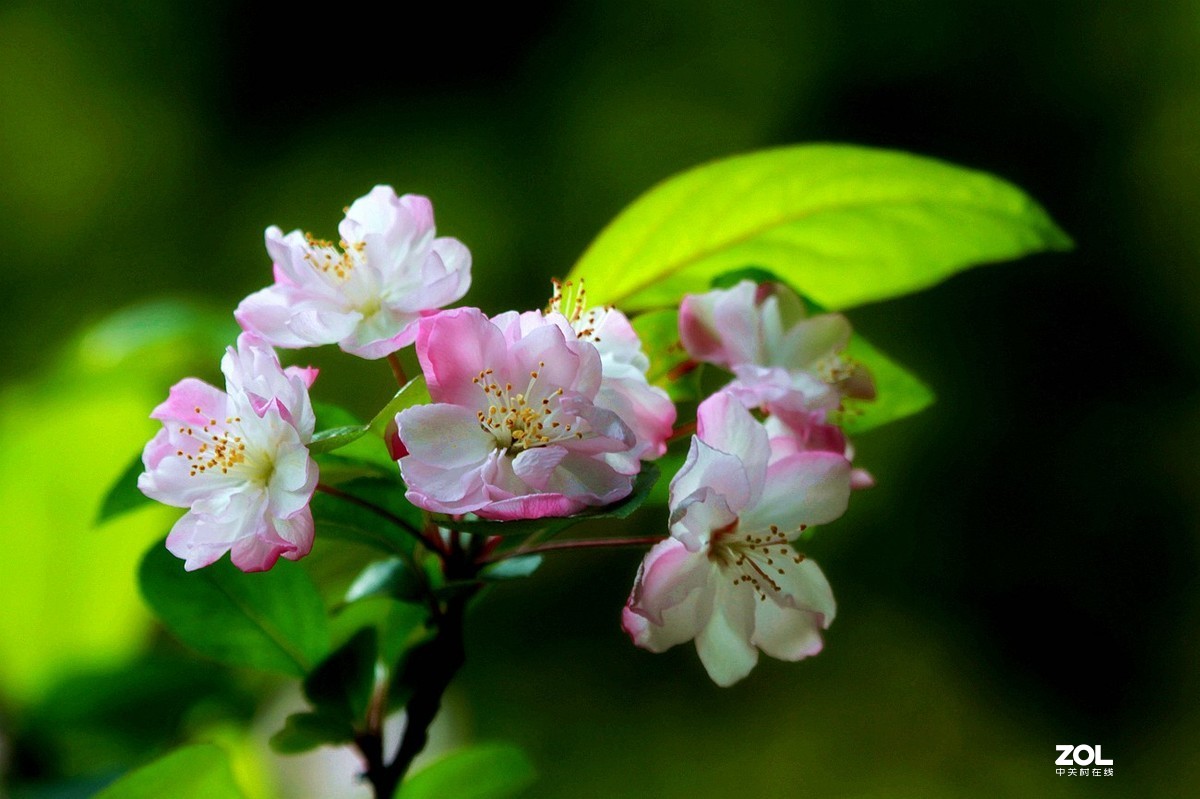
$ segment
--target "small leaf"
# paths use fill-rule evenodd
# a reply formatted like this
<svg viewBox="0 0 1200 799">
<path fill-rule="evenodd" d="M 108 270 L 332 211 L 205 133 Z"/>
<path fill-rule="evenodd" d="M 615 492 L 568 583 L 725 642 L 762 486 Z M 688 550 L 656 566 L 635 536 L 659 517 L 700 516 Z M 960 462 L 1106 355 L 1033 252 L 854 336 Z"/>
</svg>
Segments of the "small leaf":
<svg viewBox="0 0 1200 799">
<path fill-rule="evenodd" d="M 362 422 L 352 413 L 346 409 L 328 402 L 318 401 L 313 401 L 312 404 L 316 418 L 315 430 L 319 432 L 344 427 L 362 426 Z"/>
<path fill-rule="evenodd" d="M 226 752 L 215 744 L 198 744 L 178 749 L 122 777 L 96 795 L 94 799 L 158 799 L 169 796 L 173 799 L 245 799 L 245 795 L 237 785 Z"/>
<path fill-rule="evenodd" d="M 96 521 L 97 525 L 122 514 L 147 505 L 156 503 L 140 491 L 137 486 L 138 479 L 144 470 L 141 454 L 138 454 L 108 491 L 103 500 Z"/>
<path fill-rule="evenodd" d="M 272 749 L 283 754 L 298 754 L 325 745 L 338 745 L 351 742 L 354 738 L 353 726 L 347 720 L 318 713 L 306 712 L 289 715 L 285 722 L 285 726 L 271 737 L 269 742 Z"/>
<path fill-rule="evenodd" d="M 1017 187 L 989 174 L 906 153 L 844 145 L 816 144 L 778 148 L 720 160 L 686 171 L 649 190 L 617 216 L 590 245 L 568 277 L 586 280 L 591 301 L 619 305 L 626 310 L 677 306 L 683 294 L 704 291 L 716 275 L 751 264 L 775 272 L 827 307 L 837 309 L 909 293 L 932 285 L 970 266 L 1015 258 L 1038 251 L 1070 249 L 1072 242 L 1040 207 Z"/>
<path fill-rule="evenodd" d="M 348 445 L 365 435 L 369 431 L 366 426 L 340 426 L 315 433 L 309 445 L 309 451 L 314 454 L 326 453 Z"/>
<path fill-rule="evenodd" d="M 365 436 L 371 429 L 347 409 L 325 402 L 314 402 L 313 406 L 317 419 L 315 440 L 319 440 L 323 435 L 334 435 L 333 431 L 343 428 L 355 429 L 356 434 L 341 436 L 350 430 L 342 430 L 337 434 L 340 440 L 336 444 L 337 457 L 364 463 L 374 463 L 380 468 L 399 474 L 395 462 L 389 456 L 380 438 Z M 320 444 L 313 452 L 321 459 L 332 457 L 328 451 L 336 448 Z M 322 482 L 327 482 L 325 470 L 321 469 Z M 362 430 L 361 434 L 356 432 Z"/>
<path fill-rule="evenodd" d="M 536 780 L 536 772 L 524 753 L 514 746 L 503 744 L 483 744 L 455 752 L 433 763 L 404 782 L 396 794 L 396 799 L 506 799 L 518 795 Z"/>
<path fill-rule="evenodd" d="M 366 627 L 355 634 L 347 643 L 331 654 L 306 677 L 303 684 L 304 693 L 318 712 L 333 718 L 341 718 L 353 724 L 364 718 L 373 692 L 378 651 L 376 630 L 372 627 Z"/>
<path fill-rule="evenodd" d="M 920 380 L 861 337 L 855 334 L 845 352 L 848 358 L 866 366 L 875 384 L 876 397 L 870 401 L 850 399 L 844 401 L 845 409 L 834 418 L 848 433 L 859 434 L 896 420 L 918 413 L 936 400 L 933 391 Z"/>
<path fill-rule="evenodd" d="M 424 590 L 422 579 L 415 575 L 407 562 L 400 558 L 390 558 L 371 563 L 359 574 L 346 593 L 345 602 L 349 603 L 370 597 L 385 596 L 404 601 L 420 600 Z"/>
<path fill-rule="evenodd" d="M 381 437 L 384 435 L 387 426 L 399 412 L 408 408 L 432 402 L 423 374 L 414 378 L 404 385 L 376 416 L 372 419 L 368 426 L 372 432 Z"/>
<path fill-rule="evenodd" d="M 502 581 L 522 578 L 530 576 L 539 568 L 543 560 L 542 556 L 537 554 L 510 557 L 492 564 L 480 571 L 480 578 L 489 581 Z"/>
<path fill-rule="evenodd" d="M 284 559 L 268 572 L 247 574 L 240 571 L 226 558 L 194 572 L 185 572 L 182 561 L 172 556 L 159 541 L 147 553 L 140 564 L 139 581 L 144 598 L 170 632 L 198 652 L 228 665 L 255 668 L 301 677 L 324 656 L 329 646 L 328 622 L 319 593 L 304 569 Z"/>
</svg>

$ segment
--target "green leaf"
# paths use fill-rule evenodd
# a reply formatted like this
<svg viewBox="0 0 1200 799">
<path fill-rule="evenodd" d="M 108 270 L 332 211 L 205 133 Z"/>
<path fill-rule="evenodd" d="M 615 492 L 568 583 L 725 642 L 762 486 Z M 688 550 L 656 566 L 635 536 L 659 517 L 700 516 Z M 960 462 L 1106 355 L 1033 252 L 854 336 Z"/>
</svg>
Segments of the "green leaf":
<svg viewBox="0 0 1200 799">
<path fill-rule="evenodd" d="M 590 245 L 568 277 L 586 280 L 589 298 L 598 304 L 616 304 L 627 310 L 677 305 L 684 293 L 705 291 L 715 275 L 752 265 L 775 272 L 821 304 L 834 310 L 924 289 L 970 266 L 1010 259 L 1038 251 L 1070 249 L 1072 242 L 1039 206 L 1015 186 L 989 174 L 906 153 L 845 145 L 813 144 L 768 150 L 721 160 L 689 170 L 655 186 L 617 216 Z"/>
<path fill-rule="evenodd" d="M 936 396 L 927 385 L 861 337 L 855 334 L 845 352 L 847 358 L 866 366 L 876 386 L 876 397 L 869 401 L 850 399 L 844 401 L 845 409 L 834 418 L 848 433 L 859 434 L 888 423 L 920 412 L 934 402 Z"/>
<path fill-rule="evenodd" d="M 140 491 L 137 486 L 138 478 L 145 469 L 139 452 L 104 497 L 96 521 L 97 525 L 122 514 L 147 505 L 156 503 Z"/>
<path fill-rule="evenodd" d="M 483 519 L 470 515 L 457 521 L 445 516 L 435 515 L 433 520 L 439 525 L 474 534 L 509 536 L 531 534 L 535 532 L 558 532 L 581 522 L 607 518 L 625 519 L 645 502 L 660 474 L 658 467 L 652 463 L 644 463 L 641 471 L 635 479 L 631 493 L 622 500 L 604 507 L 592 509 L 567 517 L 551 517 L 539 519 L 508 521 L 499 521 Z"/>
<path fill-rule="evenodd" d="M 332 718 L 341 718 L 352 724 L 364 719 L 373 691 L 375 680 L 375 668 L 378 657 L 377 632 L 372 626 L 359 631 L 345 644 L 331 654 L 306 677 L 303 684 L 304 693 L 317 711 Z"/>
<path fill-rule="evenodd" d="M 338 609 L 331 618 L 331 630 L 335 642 L 347 641 L 363 627 L 370 626 L 377 630 L 379 658 L 385 665 L 395 664 L 406 651 L 427 636 L 425 625 L 430 615 L 427 606 L 403 602 L 384 596 L 373 596 L 364 598 Z"/>
<path fill-rule="evenodd" d="M 349 721 L 320 713 L 307 712 L 288 715 L 285 726 L 271 737 L 269 743 L 274 751 L 284 754 L 297 754 L 325 745 L 338 745 L 351 742 L 354 738 L 354 730 Z"/>
<path fill-rule="evenodd" d="M 345 498 L 317 492 L 310 503 L 318 535 L 363 543 L 390 554 L 404 554 L 412 551 L 414 536 L 400 521 L 417 530 L 422 528 L 421 512 L 405 500 L 403 486 L 397 479 L 359 478 L 338 486 L 339 490 L 353 497 L 381 508 L 390 518 Z"/>
<path fill-rule="evenodd" d="M 320 444 L 313 450 L 322 468 L 321 474 L 322 482 L 328 482 L 326 468 L 331 457 L 330 450 L 337 449 L 337 457 L 363 465 L 372 463 L 380 470 L 385 470 L 398 478 L 398 470 L 394 460 L 389 456 L 381 438 L 365 436 L 371 429 L 348 410 L 332 404 L 323 402 L 313 402 L 317 420 L 314 442 L 330 436 L 337 437 L 332 446 Z"/>
<path fill-rule="evenodd" d="M 320 594 L 303 568 L 282 559 L 270 571 L 248 574 L 240 571 L 226 558 L 194 572 L 185 572 L 182 561 L 169 553 L 160 541 L 145 554 L 138 574 L 143 596 L 168 630 L 196 651 L 228 665 L 254 668 L 301 677 L 327 653 L 329 644 L 328 624 Z"/>
<path fill-rule="evenodd" d="M 651 363 L 646 377 L 650 384 L 664 388 L 674 402 L 696 401 L 700 397 L 697 365 L 692 362 L 681 341 L 678 329 L 678 309 L 662 309 L 641 314 L 633 318 L 631 323 L 640 339 L 644 350 Z"/>
<path fill-rule="evenodd" d="M 480 573 L 480 578 L 489 581 L 502 581 L 527 577 L 532 575 L 540 566 L 543 560 L 542 556 L 537 554 L 511 557 L 485 567 Z"/>
<path fill-rule="evenodd" d="M 331 430 L 341 427 L 351 427 L 362 426 L 362 422 L 351 412 L 337 405 L 321 401 L 313 401 L 312 404 L 316 418 L 315 430 L 319 432 Z"/>
<path fill-rule="evenodd" d="M 536 780 L 536 772 L 526 756 L 516 747 L 505 744 L 485 744 L 455 752 L 433 763 L 404 782 L 394 796 L 399 799 L 507 799 L 518 795 Z"/>
<path fill-rule="evenodd" d="M 215 744 L 198 744 L 178 749 L 122 777 L 96 795 L 94 799 L 159 799 L 168 795 L 174 799 L 245 799 L 245 795 L 237 785 L 226 752 Z"/>
<path fill-rule="evenodd" d="M 234 340 L 239 332 L 237 324 L 227 308 L 206 306 L 187 301 L 165 299 L 147 301 L 117 311 L 96 324 L 83 335 L 78 347 L 79 365 L 90 372 L 119 367 L 140 372 L 150 369 L 160 369 L 167 375 L 187 361 L 210 362 L 215 366 L 220 355 Z"/>
<path fill-rule="evenodd" d="M 416 601 L 421 599 L 424 589 L 422 579 L 416 575 L 406 561 L 400 558 L 391 558 L 371 563 L 359 574 L 346 593 L 345 602 L 350 603 L 366 598 L 378 596 L 386 596 L 404 601 Z"/>
<path fill-rule="evenodd" d="M 398 469 L 395 462 L 389 460 L 385 465 L 375 458 L 365 459 L 347 455 L 345 449 L 337 452 L 316 454 L 315 459 L 320 471 L 320 483 L 328 485 L 339 486 L 345 483 L 362 478 L 380 478 L 398 486 L 403 490 Z M 351 447 L 356 447 L 362 442 L 356 441 Z"/>
<path fill-rule="evenodd" d="M 326 453 L 348 445 L 365 435 L 368 431 L 368 427 L 355 425 L 356 426 L 340 426 L 315 433 L 309 445 L 309 451 L 314 454 Z"/>
<path fill-rule="evenodd" d="M 431 402 L 431 398 L 423 375 L 419 375 L 406 383 L 369 423 L 369 427 L 372 432 L 381 437 L 385 434 L 388 425 L 400 411 L 419 405 Z"/>
</svg>

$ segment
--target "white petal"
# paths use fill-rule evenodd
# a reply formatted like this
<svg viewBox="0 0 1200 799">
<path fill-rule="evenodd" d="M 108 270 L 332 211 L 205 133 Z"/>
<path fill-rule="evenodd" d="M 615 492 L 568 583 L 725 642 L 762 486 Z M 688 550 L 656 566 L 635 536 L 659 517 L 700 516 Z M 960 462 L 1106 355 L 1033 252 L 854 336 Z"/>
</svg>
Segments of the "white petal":
<svg viewBox="0 0 1200 799">
<path fill-rule="evenodd" d="M 758 652 L 750 643 L 753 634 L 756 594 L 748 584 L 734 586 L 719 582 L 716 591 L 713 611 L 708 623 L 696 638 L 696 648 L 702 662 L 709 675 L 718 686 L 727 687 L 742 679 L 752 670 L 758 659 Z"/>
</svg>

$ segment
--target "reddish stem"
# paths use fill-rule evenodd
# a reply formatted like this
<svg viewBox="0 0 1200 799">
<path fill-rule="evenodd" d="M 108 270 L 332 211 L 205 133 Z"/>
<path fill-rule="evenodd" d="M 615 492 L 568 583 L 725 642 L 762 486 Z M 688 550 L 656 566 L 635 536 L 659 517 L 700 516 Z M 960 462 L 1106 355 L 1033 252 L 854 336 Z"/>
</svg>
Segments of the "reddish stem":
<svg viewBox="0 0 1200 799">
<path fill-rule="evenodd" d="M 694 370 L 700 365 L 697 361 L 689 359 L 680 363 L 667 372 L 666 376 L 668 380 L 675 381 L 680 379 Z"/>
<path fill-rule="evenodd" d="M 401 388 L 406 385 L 408 381 L 405 371 L 396 353 L 390 353 L 386 358 L 392 370 L 398 384 Z"/>
<path fill-rule="evenodd" d="M 689 437 L 695 433 L 697 428 L 697 423 L 694 421 L 686 423 L 674 428 L 667 440 L 668 444 L 683 438 Z"/>
</svg>

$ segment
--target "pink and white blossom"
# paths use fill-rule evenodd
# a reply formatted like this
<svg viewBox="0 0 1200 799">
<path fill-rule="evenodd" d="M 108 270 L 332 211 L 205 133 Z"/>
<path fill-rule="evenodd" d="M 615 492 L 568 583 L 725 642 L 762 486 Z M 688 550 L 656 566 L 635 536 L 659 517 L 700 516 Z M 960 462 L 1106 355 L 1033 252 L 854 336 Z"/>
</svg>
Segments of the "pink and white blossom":
<svg viewBox="0 0 1200 799">
<path fill-rule="evenodd" d="M 807 412 L 838 409 L 843 397 L 873 398 L 875 389 L 866 371 L 843 356 L 851 335 L 850 323 L 841 314 L 829 313 L 809 316 L 799 296 L 782 284 L 757 284 L 745 279 L 732 287 L 685 297 L 681 304 L 679 328 L 682 342 L 693 359 L 720 365 L 736 374 L 730 389 L 741 393 L 744 405 L 788 412 Z"/>
<path fill-rule="evenodd" d="M 475 308 L 459 308 L 422 319 L 418 327 L 416 350 L 433 403 L 404 410 L 397 415 L 399 464 L 410 501 L 426 510 L 454 514 L 472 512 L 484 518 L 507 520 L 570 515 L 590 506 L 604 506 L 629 495 L 634 472 L 619 470 L 606 460 L 606 455 L 629 452 L 635 444 L 634 435 L 618 415 L 596 403 L 602 380 L 601 356 L 594 345 L 567 334 L 559 327 L 511 312 L 491 320 Z"/>
<path fill-rule="evenodd" d="M 246 572 L 270 569 L 280 556 L 295 560 L 309 553 L 313 538 L 313 522 L 309 504 L 319 474 L 307 448 L 315 422 L 307 390 L 317 373 L 313 369 L 282 368 L 272 349 L 249 334 L 243 334 L 222 360 L 227 392 L 190 377 L 171 387 L 168 399 L 150 414 L 164 424 L 142 453 L 145 471 L 138 479 L 138 488 L 149 497 L 169 505 L 189 509 L 174 526 L 167 539 L 168 550 L 184 560 L 188 571 L 210 565 L 228 551 L 235 566 Z"/>
<path fill-rule="evenodd" d="M 458 239 L 436 236 L 432 205 L 426 197 L 409 194 L 398 197 L 390 186 L 376 186 L 370 193 L 352 203 L 339 227 L 340 241 L 336 244 L 296 231 L 286 234 L 273 225 L 266 232 L 266 246 L 274 264 L 275 283 L 243 300 L 234 314 L 242 326 L 277 347 L 297 348 L 336 343 L 345 351 L 368 359 L 382 358 L 414 342 L 417 321 L 424 315 L 460 299 L 470 286 L 471 255 Z"/>
<path fill-rule="evenodd" d="M 721 391 L 700 405 L 697 428 L 686 462 L 672 482 L 670 498 L 670 537 L 654 547 L 644 559 L 623 615 L 623 626 L 637 645 L 657 653 L 692 639 L 707 673 L 719 685 L 728 686 L 748 675 L 761 651 L 779 659 L 798 660 L 821 650 L 821 631 L 830 625 L 837 609 L 829 586 L 818 566 L 795 551 L 790 543 L 809 525 L 831 522 L 845 511 L 850 490 L 850 463 L 839 453 L 818 449 L 802 449 L 789 439 L 775 441 L 735 398 Z"/>
<path fill-rule="evenodd" d="M 636 441 L 635 446 L 627 453 L 609 456 L 610 461 L 624 458 L 627 462 L 624 468 L 637 470 L 637 460 L 652 460 L 664 455 L 676 420 L 676 409 L 665 390 L 649 384 L 647 377 L 650 362 L 628 317 L 612 306 L 588 307 L 584 285 L 561 284 L 557 282 L 544 320 L 570 329 L 578 337 L 593 344 L 601 355 L 602 379 L 595 403 L 617 414 L 633 431 Z"/>
</svg>

